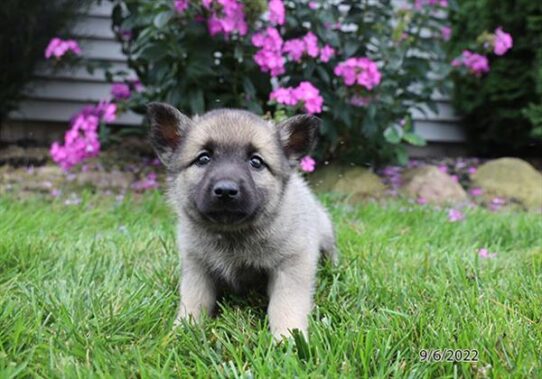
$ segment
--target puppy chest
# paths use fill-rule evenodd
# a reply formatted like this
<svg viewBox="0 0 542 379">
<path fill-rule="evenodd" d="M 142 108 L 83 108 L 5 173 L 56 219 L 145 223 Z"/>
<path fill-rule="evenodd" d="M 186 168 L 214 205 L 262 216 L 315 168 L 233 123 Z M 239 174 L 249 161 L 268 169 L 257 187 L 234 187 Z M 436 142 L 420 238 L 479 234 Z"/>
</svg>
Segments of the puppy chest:
<svg viewBox="0 0 542 379">
<path fill-rule="evenodd" d="M 265 292 L 268 284 L 269 276 L 268 270 L 261 268 L 244 265 L 227 271 L 214 271 L 212 274 L 215 286 L 219 293 L 226 293 L 231 292 L 237 294 L 245 294 L 251 291 Z"/>
</svg>

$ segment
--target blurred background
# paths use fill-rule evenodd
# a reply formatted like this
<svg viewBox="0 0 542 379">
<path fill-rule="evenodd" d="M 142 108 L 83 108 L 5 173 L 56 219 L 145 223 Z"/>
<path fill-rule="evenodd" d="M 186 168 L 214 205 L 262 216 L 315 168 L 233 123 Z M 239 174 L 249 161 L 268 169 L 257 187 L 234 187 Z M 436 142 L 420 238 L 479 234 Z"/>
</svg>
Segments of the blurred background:
<svg viewBox="0 0 542 379">
<path fill-rule="evenodd" d="M 348 1 L 184 1 L 180 0 L 138 1 L 53 0 L 48 2 L 6 0 L 2 3 L 0 114 L 0 163 L 5 168 L 56 166 L 63 175 L 99 170 L 121 174 L 129 166 L 134 173 L 122 183 L 146 180 L 150 171 L 133 167 L 158 165 L 146 142 L 145 104 L 150 101 L 167 101 L 191 116 L 218 107 L 246 108 L 275 121 L 299 112 L 313 113 L 323 120 L 319 149 L 302 161 L 301 170 L 306 172 L 312 182 L 330 189 L 323 178 L 358 175 L 345 169 L 355 167 L 377 174 L 393 195 L 403 184 L 397 173 L 431 163 L 468 191 L 476 168 L 491 158 L 518 157 L 532 170 L 540 167 L 542 132 L 542 3 L 529 1 L 467 0 L 431 0 L 360 2 Z"/>
</svg>

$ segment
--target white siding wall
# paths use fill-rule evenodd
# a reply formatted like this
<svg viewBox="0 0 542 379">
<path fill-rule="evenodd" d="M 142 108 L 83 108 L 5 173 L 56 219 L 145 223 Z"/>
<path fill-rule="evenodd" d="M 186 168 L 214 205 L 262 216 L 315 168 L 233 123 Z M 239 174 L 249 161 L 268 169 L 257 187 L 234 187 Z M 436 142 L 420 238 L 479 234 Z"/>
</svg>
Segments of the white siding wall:
<svg viewBox="0 0 542 379">
<path fill-rule="evenodd" d="M 46 63 L 37 69 L 35 82 L 27 89 L 28 99 L 22 103 L 19 110 L 11 114 L 10 118 L 15 121 L 46 122 L 66 122 L 66 127 L 68 121 L 73 114 L 86 104 L 96 102 L 109 96 L 110 84 L 106 83 L 102 72 L 98 70 L 92 75 L 88 74 L 84 68 L 65 69 L 53 72 Z M 82 16 L 81 20 L 74 30 L 74 36 L 80 43 L 86 57 L 108 61 L 113 65 L 119 68 L 126 68 L 125 59 L 121 51 L 120 45 L 116 42 L 110 26 L 111 3 L 103 2 L 98 6 L 94 6 L 87 14 Z M 439 114 L 431 113 L 427 116 L 417 111 L 414 116 L 416 130 L 430 142 L 459 143 L 465 141 L 465 135 L 459 124 L 459 119 L 450 104 L 448 98 L 437 98 Z M 115 123 L 120 124 L 139 124 L 142 120 L 137 114 L 129 113 L 121 116 Z"/>
</svg>

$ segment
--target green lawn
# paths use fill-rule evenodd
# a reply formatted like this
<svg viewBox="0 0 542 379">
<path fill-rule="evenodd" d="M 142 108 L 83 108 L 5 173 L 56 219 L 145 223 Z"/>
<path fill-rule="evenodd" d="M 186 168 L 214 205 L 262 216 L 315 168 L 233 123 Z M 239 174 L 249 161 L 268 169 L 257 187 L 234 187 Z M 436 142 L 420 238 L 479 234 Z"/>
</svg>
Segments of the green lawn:
<svg viewBox="0 0 542 379">
<path fill-rule="evenodd" d="M 201 326 L 172 329 L 177 303 L 178 260 L 174 240 L 174 220 L 159 192 L 138 199 L 127 199 L 121 203 L 88 195 L 80 205 L 65 206 L 60 200 L 52 202 L 36 199 L 20 202 L 8 199 L 0 200 L 0 377 L 181 377 L 192 376 L 251 377 L 466 377 L 542 377 L 542 215 L 511 212 L 496 214 L 483 210 L 468 211 L 464 222 L 450 224 L 445 211 L 397 202 L 386 206 L 374 204 L 353 208 L 327 201 L 336 225 L 342 257 L 339 266 L 321 265 L 308 346 L 301 341 L 276 345 L 268 332 L 263 299 L 227 299 L 218 318 L 206 320 Z M 478 363 L 420 362 L 420 349 L 478 349 Z M 498 254 L 495 259 L 481 259 L 476 251 L 483 246 Z"/>
</svg>

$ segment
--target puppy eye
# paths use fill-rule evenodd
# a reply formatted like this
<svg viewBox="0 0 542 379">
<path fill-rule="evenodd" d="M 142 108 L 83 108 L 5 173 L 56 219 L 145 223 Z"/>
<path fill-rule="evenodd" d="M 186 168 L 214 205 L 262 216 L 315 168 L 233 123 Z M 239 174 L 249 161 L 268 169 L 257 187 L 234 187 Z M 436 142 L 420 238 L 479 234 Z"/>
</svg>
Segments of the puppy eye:
<svg viewBox="0 0 542 379">
<path fill-rule="evenodd" d="M 250 158 L 250 162 L 249 160 L 251 166 L 256 169 L 262 169 L 264 165 L 262 158 L 256 155 L 254 155 Z"/>
<path fill-rule="evenodd" d="M 209 153 L 208 152 L 204 152 L 200 154 L 199 154 L 195 161 L 196 165 L 201 166 L 207 165 L 211 161 L 211 157 Z"/>
</svg>

